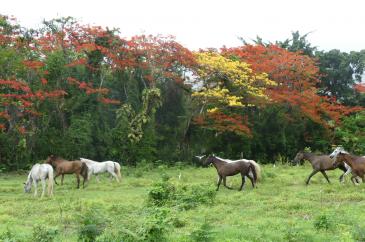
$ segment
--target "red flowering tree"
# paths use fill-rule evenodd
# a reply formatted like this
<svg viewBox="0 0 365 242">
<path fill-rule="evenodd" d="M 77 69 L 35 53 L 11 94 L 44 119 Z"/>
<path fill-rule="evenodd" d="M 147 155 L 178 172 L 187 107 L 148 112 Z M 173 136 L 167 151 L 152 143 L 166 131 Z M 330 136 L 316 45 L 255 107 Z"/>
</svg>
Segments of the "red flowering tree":
<svg viewBox="0 0 365 242">
<path fill-rule="evenodd" d="M 280 104 L 286 104 L 298 109 L 300 114 L 319 124 L 326 126 L 329 125 L 327 121 L 332 120 L 338 123 L 343 115 L 360 110 L 362 108 L 356 107 L 351 108 L 341 105 L 334 99 L 318 95 L 317 85 L 320 81 L 319 69 L 316 62 L 308 56 L 304 55 L 300 52 L 290 52 L 275 45 L 264 46 L 262 45 L 245 45 L 245 46 L 233 48 L 223 48 L 222 52 L 225 56 L 238 59 L 249 63 L 255 72 L 264 72 L 268 74 L 270 79 L 278 84 L 267 89 L 267 95 L 271 98 L 272 102 Z"/>
</svg>

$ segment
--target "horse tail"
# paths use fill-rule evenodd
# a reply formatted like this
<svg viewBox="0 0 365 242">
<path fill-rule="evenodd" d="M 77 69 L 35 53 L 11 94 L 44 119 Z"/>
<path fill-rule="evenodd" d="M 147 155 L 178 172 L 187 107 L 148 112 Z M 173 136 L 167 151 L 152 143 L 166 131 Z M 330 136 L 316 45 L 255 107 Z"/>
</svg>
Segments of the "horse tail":
<svg viewBox="0 0 365 242">
<path fill-rule="evenodd" d="M 114 172 L 118 175 L 116 176 L 120 179 L 118 180 L 121 180 L 120 164 L 116 162 L 113 162 L 114 166 Z"/>
<path fill-rule="evenodd" d="M 258 182 L 261 181 L 261 168 L 258 163 L 257 163 L 253 160 L 249 160 L 249 163 L 253 165 L 254 166 L 256 171 L 257 179 Z"/>
<path fill-rule="evenodd" d="M 253 165 L 250 161 L 250 166 L 249 167 L 251 170 L 253 175 L 254 183 L 258 182 L 257 181 L 257 172 L 255 166 L 256 165 Z"/>
<path fill-rule="evenodd" d="M 48 171 L 48 196 L 52 196 L 53 195 L 54 179 L 54 171 L 52 166 L 48 166 L 51 168 Z"/>
<path fill-rule="evenodd" d="M 82 163 L 81 167 L 81 171 L 80 172 L 84 179 L 88 180 L 88 171 L 89 171 L 88 167 L 85 162 L 80 162 Z"/>
</svg>

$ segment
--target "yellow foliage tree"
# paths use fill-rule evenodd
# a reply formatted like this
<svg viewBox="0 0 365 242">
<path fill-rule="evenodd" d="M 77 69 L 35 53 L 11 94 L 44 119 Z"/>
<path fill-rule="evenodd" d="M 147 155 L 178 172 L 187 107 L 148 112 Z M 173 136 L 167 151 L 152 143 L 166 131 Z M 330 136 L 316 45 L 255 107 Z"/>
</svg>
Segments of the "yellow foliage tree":
<svg viewBox="0 0 365 242">
<path fill-rule="evenodd" d="M 204 104 L 207 104 L 208 112 L 215 112 L 225 107 L 245 107 L 254 105 L 258 100 L 267 99 L 269 98 L 265 95 L 265 90 L 267 86 L 277 85 L 276 83 L 268 79 L 268 75 L 265 73 L 254 73 L 250 67 L 250 65 L 244 62 L 229 59 L 215 52 L 200 52 L 195 54 L 198 65 L 197 74 L 198 72 L 198 83 L 203 87 L 199 90 L 194 92 L 193 95 L 195 97 Z"/>
</svg>

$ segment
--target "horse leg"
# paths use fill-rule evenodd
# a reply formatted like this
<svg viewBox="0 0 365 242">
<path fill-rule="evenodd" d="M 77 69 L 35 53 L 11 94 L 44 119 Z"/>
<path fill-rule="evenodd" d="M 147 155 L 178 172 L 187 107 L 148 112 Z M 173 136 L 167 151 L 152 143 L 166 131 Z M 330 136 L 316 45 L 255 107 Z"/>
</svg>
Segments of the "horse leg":
<svg viewBox="0 0 365 242">
<path fill-rule="evenodd" d="M 219 189 L 219 185 L 220 186 L 222 180 L 222 176 L 219 175 L 219 179 L 217 184 L 217 188 L 216 191 L 220 190 Z"/>
<path fill-rule="evenodd" d="M 330 182 L 330 181 L 326 173 L 324 172 L 326 171 L 321 171 L 321 172 L 328 182 L 329 184 Z"/>
<path fill-rule="evenodd" d="M 61 185 L 63 185 L 64 175 L 65 174 L 62 174 L 61 181 Z"/>
<path fill-rule="evenodd" d="M 35 192 L 34 193 L 34 197 L 38 196 L 37 195 L 37 182 L 35 178 L 33 183 Z"/>
<path fill-rule="evenodd" d="M 85 178 L 83 175 L 83 188 L 85 188 L 85 183 L 87 180 L 87 176 L 88 178 L 87 174 Z"/>
<path fill-rule="evenodd" d="M 96 174 L 95 173 L 95 178 L 98 183 L 100 183 L 100 180 L 98 175 Z"/>
<path fill-rule="evenodd" d="M 340 177 L 340 182 L 344 182 L 345 178 L 348 174 L 352 172 L 352 170 L 350 166 Z"/>
<path fill-rule="evenodd" d="M 343 173 L 339 178 L 340 183 L 344 183 L 344 179 L 345 173 Z"/>
<path fill-rule="evenodd" d="M 114 172 L 109 173 L 113 176 L 111 177 L 114 177 L 117 181 L 118 183 L 119 181 L 119 179 L 115 172 Z"/>
<path fill-rule="evenodd" d="M 60 174 L 58 171 L 54 177 L 54 181 L 57 186 L 58 184 L 58 182 L 57 184 L 56 179 Z"/>
<path fill-rule="evenodd" d="M 356 178 L 356 176 L 358 176 L 353 174 L 351 178 L 352 183 L 355 185 L 357 184 L 354 182 L 354 178 Z"/>
<path fill-rule="evenodd" d="M 44 196 L 46 185 L 45 179 L 43 179 L 41 180 L 42 186 L 42 191 L 41 198 L 45 197 Z"/>
<path fill-rule="evenodd" d="M 237 190 L 239 191 L 243 190 L 243 187 L 245 183 L 245 176 L 242 175 L 241 177 L 242 179 L 240 188 Z"/>
<path fill-rule="evenodd" d="M 360 185 L 360 180 L 359 182 L 358 177 L 357 175 L 354 179 L 356 183 L 356 185 Z M 364 183 L 364 180 L 363 181 Z"/>
<path fill-rule="evenodd" d="M 319 171 L 317 170 L 313 170 L 312 172 L 307 179 L 306 184 L 307 185 L 308 185 L 311 178 L 313 176 Z"/>
<path fill-rule="evenodd" d="M 227 186 L 226 183 L 226 177 L 223 177 L 223 184 L 226 188 L 231 189 L 233 188 Z"/>
<path fill-rule="evenodd" d="M 80 178 L 78 173 L 76 173 L 77 183 L 77 189 L 79 189 L 80 182 Z"/>
<path fill-rule="evenodd" d="M 251 182 L 252 186 L 252 188 L 253 188 L 257 187 L 255 185 L 254 179 L 250 176 L 249 175 L 247 176 Z"/>
</svg>

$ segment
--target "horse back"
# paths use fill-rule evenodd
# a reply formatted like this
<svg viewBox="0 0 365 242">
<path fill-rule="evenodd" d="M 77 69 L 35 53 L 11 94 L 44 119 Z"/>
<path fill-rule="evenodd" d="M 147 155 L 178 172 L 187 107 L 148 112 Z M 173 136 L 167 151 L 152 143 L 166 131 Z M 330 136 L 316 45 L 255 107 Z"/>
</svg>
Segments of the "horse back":
<svg viewBox="0 0 365 242">
<path fill-rule="evenodd" d="M 242 172 L 248 172 L 250 164 L 251 163 L 246 162 L 242 160 L 240 160 L 233 162 L 224 164 L 218 172 L 222 175 L 228 176 L 232 176 Z"/>
<path fill-rule="evenodd" d="M 70 161 L 64 160 L 60 162 L 59 161 L 57 168 L 57 170 L 65 174 L 80 173 L 83 162 L 79 160 Z"/>
<path fill-rule="evenodd" d="M 327 170 L 336 169 L 333 167 L 334 161 L 327 155 L 316 155 L 310 160 L 313 167 L 313 169 L 320 170 Z"/>
</svg>

